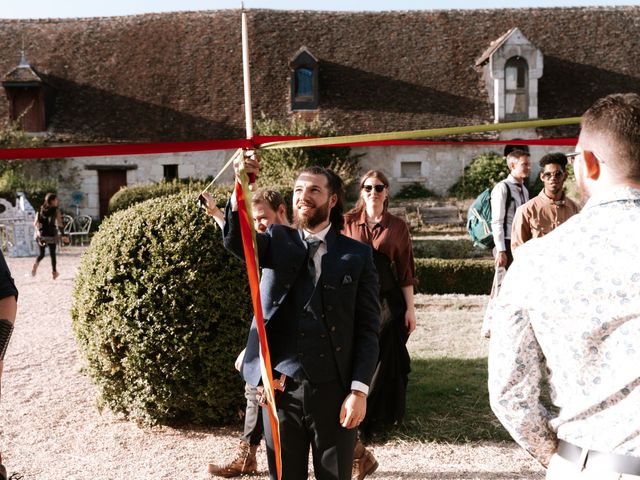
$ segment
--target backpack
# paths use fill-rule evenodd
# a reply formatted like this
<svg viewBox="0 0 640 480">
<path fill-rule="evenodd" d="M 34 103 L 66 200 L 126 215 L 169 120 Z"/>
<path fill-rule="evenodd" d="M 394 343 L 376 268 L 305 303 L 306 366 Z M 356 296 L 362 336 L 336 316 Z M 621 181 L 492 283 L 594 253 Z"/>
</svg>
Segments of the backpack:
<svg viewBox="0 0 640 480">
<path fill-rule="evenodd" d="M 492 188 L 488 188 L 481 192 L 476 198 L 469 208 L 467 215 L 467 221 L 466 228 L 473 241 L 474 246 L 484 249 L 490 249 L 494 247 L 493 233 L 491 227 L 491 196 Z M 512 198 L 510 189 L 507 184 L 507 195 L 505 207 L 505 212 L 508 208 Z M 506 231 L 507 218 L 505 213 L 504 226 Z"/>
</svg>

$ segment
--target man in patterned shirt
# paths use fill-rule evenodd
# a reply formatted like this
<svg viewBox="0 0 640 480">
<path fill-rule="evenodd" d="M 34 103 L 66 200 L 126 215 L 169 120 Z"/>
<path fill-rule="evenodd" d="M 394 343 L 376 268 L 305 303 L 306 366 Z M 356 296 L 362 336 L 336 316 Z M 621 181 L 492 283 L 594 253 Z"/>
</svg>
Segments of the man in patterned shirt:
<svg viewBox="0 0 640 480">
<path fill-rule="evenodd" d="M 578 186 L 587 201 L 581 212 L 543 238 L 520 246 L 517 258 L 507 274 L 497 299 L 489 353 L 489 393 L 493 411 L 516 441 L 548 469 L 546 479 L 640 479 L 640 430 L 638 420 L 640 409 L 640 234 L 640 97 L 636 94 L 616 94 L 600 99 L 584 114 L 576 153 L 571 155 Z M 553 404 L 559 409 L 557 414 L 550 412 L 540 397 L 543 371 L 547 377 Z"/>
</svg>

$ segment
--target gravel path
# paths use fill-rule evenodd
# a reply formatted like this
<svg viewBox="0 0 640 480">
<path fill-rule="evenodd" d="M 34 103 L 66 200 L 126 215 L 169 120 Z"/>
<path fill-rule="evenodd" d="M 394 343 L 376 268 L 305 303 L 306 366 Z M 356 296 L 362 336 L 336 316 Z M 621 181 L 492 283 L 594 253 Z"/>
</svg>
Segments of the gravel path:
<svg viewBox="0 0 640 480">
<path fill-rule="evenodd" d="M 79 264 L 82 247 L 67 247 L 58 260 L 60 277 L 53 282 L 48 256 L 43 262 L 35 279 L 30 276 L 33 258 L 6 258 L 20 292 L 17 322 L 5 362 L 0 409 L 0 440 L 5 464 L 10 472 L 19 472 L 25 480 L 107 480 L 208 479 L 205 466 L 209 461 L 226 459 L 234 450 L 239 432 L 235 429 L 176 429 L 164 427 L 142 429 L 107 411 L 98 412 L 95 389 L 89 379 L 83 375 L 72 332 L 70 314 L 73 279 Z M 469 445 L 394 442 L 375 446 L 374 451 L 380 463 L 378 471 L 368 478 L 382 480 L 405 479 L 543 479 L 542 469 L 513 444 L 482 443 Z M 266 462 L 262 449 L 258 454 L 261 471 L 266 471 Z M 252 477 L 262 480 L 266 475 Z"/>
</svg>

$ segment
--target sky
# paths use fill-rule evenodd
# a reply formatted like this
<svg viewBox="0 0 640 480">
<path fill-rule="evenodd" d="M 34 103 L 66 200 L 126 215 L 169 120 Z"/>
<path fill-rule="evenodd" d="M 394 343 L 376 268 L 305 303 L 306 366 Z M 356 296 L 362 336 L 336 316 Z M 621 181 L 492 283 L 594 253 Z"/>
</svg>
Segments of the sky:
<svg viewBox="0 0 640 480">
<path fill-rule="evenodd" d="M 0 18 L 64 18 L 129 15 L 155 12 L 188 11 L 230 9 L 240 8 L 242 2 L 231 0 L 61 0 L 57 1 L 47 0 L 34 0 L 24 1 L 0 0 Z M 572 6 L 640 5 L 640 0 L 513 0 L 509 1 L 499 0 L 367 0 L 312 0 L 304 1 L 282 0 L 245 0 L 245 8 L 302 10 L 353 11 L 425 10 L 491 8 L 563 7 Z"/>
</svg>

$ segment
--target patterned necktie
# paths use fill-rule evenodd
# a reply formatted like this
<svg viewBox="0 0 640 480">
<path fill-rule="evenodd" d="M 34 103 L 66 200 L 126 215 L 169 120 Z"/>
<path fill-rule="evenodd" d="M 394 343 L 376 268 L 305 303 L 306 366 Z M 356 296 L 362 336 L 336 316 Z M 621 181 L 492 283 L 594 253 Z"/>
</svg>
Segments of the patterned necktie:
<svg viewBox="0 0 640 480">
<path fill-rule="evenodd" d="M 308 251 L 308 258 L 307 265 L 308 273 L 314 285 L 316 281 L 316 270 L 315 266 L 314 257 L 319 247 L 322 242 L 318 238 L 311 238 L 311 237 L 304 241 L 307 243 Z"/>
</svg>

